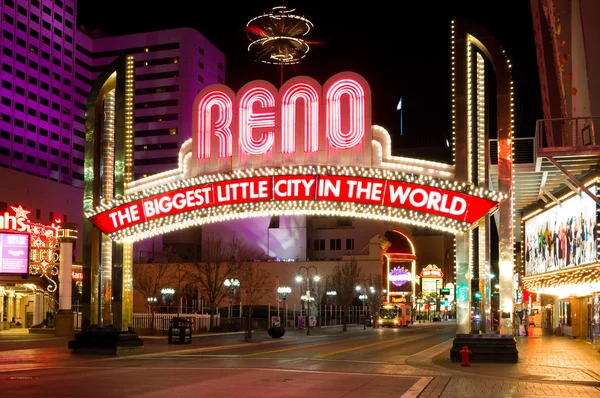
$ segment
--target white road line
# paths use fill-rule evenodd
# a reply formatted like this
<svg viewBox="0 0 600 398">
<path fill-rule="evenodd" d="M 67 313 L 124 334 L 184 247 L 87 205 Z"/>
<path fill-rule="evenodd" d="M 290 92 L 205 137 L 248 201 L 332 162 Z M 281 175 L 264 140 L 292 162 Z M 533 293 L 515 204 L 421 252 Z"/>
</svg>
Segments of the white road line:
<svg viewBox="0 0 600 398">
<path fill-rule="evenodd" d="M 450 341 L 453 341 L 454 339 L 455 338 L 451 338 L 438 344 L 434 346 L 428 348 L 424 350 L 409 356 L 409 358 L 412 357 L 420 355 L 430 350 L 434 349 L 439 346 L 446 344 Z"/>
<path fill-rule="evenodd" d="M 400 398 L 415 398 L 419 396 L 419 395 L 427 386 L 433 379 L 433 377 L 421 377 L 410 389 L 403 394 Z"/>
</svg>

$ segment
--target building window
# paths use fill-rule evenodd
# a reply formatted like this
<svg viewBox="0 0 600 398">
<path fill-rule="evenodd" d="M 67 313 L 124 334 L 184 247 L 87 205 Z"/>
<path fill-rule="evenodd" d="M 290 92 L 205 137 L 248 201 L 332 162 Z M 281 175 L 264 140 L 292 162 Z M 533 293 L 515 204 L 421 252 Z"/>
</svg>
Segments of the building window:
<svg viewBox="0 0 600 398">
<path fill-rule="evenodd" d="M 204 83 L 204 78 L 200 75 L 198 75 L 198 80 L 199 82 Z"/>
<path fill-rule="evenodd" d="M 347 238 L 346 241 L 346 250 L 354 250 L 354 241 L 353 237 L 352 239 Z"/>
<path fill-rule="evenodd" d="M 330 239 L 330 250 L 341 250 L 341 239 Z"/>
<path fill-rule="evenodd" d="M 137 103 L 135 105 L 135 109 L 140 109 L 155 108 L 160 107 L 177 106 L 178 104 L 178 100 L 176 99 L 171 99 L 173 100 L 156 101 Z"/>
<path fill-rule="evenodd" d="M 40 220 L 41 216 L 41 211 L 40 209 L 36 209 L 36 220 Z"/>
<path fill-rule="evenodd" d="M 203 48 L 199 47 L 199 53 L 202 55 L 206 54 L 205 53 Z"/>
<path fill-rule="evenodd" d="M 54 214 L 53 212 L 49 212 L 49 222 L 53 222 L 54 220 Z"/>
<path fill-rule="evenodd" d="M 270 223 L 268 228 L 271 229 L 276 229 L 280 228 L 280 220 L 279 216 L 274 216 L 272 217 L 271 218 Z"/>
<path fill-rule="evenodd" d="M 204 69 L 204 63 L 200 61 L 199 60 L 198 65 L 200 69 Z"/>
<path fill-rule="evenodd" d="M 223 71 L 224 68 L 222 64 L 218 63 L 218 69 L 222 71 Z"/>
<path fill-rule="evenodd" d="M 223 84 L 223 79 L 220 75 L 218 78 L 218 80 L 217 78 L 219 84 Z"/>
</svg>

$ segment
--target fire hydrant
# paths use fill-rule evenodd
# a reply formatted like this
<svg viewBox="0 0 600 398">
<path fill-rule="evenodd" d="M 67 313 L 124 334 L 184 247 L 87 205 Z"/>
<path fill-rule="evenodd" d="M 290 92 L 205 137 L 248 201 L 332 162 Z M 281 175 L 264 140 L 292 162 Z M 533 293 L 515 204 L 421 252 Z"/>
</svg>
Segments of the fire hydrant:
<svg viewBox="0 0 600 398">
<path fill-rule="evenodd" d="M 472 353 L 468 348 L 468 346 L 463 346 L 461 350 L 459 352 L 461 356 L 461 366 L 470 366 L 470 363 L 469 358 Z"/>
</svg>

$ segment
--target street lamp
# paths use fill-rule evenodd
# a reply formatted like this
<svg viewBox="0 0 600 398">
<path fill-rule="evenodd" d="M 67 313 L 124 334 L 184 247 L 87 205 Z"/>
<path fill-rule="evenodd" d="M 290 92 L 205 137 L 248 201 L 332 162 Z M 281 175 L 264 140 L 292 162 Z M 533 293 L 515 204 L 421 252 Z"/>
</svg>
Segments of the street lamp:
<svg viewBox="0 0 600 398">
<path fill-rule="evenodd" d="M 291 289 L 290 287 L 282 286 L 283 287 L 278 287 L 277 292 L 278 294 L 282 296 L 284 307 L 285 309 L 285 304 L 286 296 L 291 293 Z M 278 319 L 280 315 L 279 312 L 279 299 L 277 302 L 277 313 Z M 286 312 L 286 324 L 287 322 L 287 310 Z"/>
<path fill-rule="evenodd" d="M 359 299 L 363 300 L 362 301 L 362 306 L 363 324 L 363 329 L 366 329 L 366 322 L 365 305 L 365 301 L 367 298 L 366 291 L 366 287 L 362 288 L 360 287 L 362 286 L 357 285 L 355 289 L 356 289 L 357 292 L 361 292 L 359 291 L 363 290 L 363 294 L 359 295 Z"/>
<path fill-rule="evenodd" d="M 167 305 L 167 313 L 170 313 L 169 307 L 170 303 L 170 298 L 173 294 L 174 296 L 175 290 L 172 288 L 163 288 L 162 290 L 161 288 L 161 293 L 164 297 Z"/>
<path fill-rule="evenodd" d="M 159 300 L 155 297 L 148 297 L 147 300 L 149 307 L 150 312 L 152 312 L 152 306 Z"/>
<path fill-rule="evenodd" d="M 301 283 L 303 278 L 300 274 L 304 269 L 306 272 L 306 299 L 307 297 L 306 303 L 308 311 L 308 322 L 306 323 L 307 327 L 307 335 L 310 335 L 310 323 L 311 305 L 311 301 L 314 301 L 314 299 L 311 300 L 310 293 L 310 271 L 314 270 L 313 280 L 316 282 L 320 282 L 320 276 L 318 275 L 318 271 L 316 267 L 312 265 L 308 267 L 304 266 L 299 267 L 298 271 L 298 275 L 296 277 L 296 282 Z"/>
<path fill-rule="evenodd" d="M 235 299 L 235 294 L 236 290 L 240 285 L 240 281 L 237 279 L 225 279 L 224 284 L 224 285 L 228 290 L 230 294 L 229 300 L 228 317 L 229 318 L 231 318 L 232 314 L 232 303 Z"/>
</svg>

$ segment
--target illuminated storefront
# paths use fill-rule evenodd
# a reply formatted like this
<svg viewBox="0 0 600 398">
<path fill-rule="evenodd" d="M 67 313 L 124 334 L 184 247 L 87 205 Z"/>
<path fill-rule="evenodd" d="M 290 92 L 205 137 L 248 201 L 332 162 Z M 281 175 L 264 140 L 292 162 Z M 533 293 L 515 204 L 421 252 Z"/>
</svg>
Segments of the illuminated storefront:
<svg viewBox="0 0 600 398">
<path fill-rule="evenodd" d="M 598 261 L 598 205 L 592 198 L 585 194 L 570 193 L 561 198 L 561 206 L 557 206 L 553 203 L 549 204 L 541 211 L 534 211 L 523 218 L 525 276 L 523 278 L 524 289 L 532 294 L 530 300 L 523 296 L 524 308 L 532 315 L 537 315 L 539 325 L 548 329 L 555 329 L 560 325 L 563 334 L 588 339 L 597 339 L 600 335 L 598 328 L 600 309 L 598 305 L 600 294 L 600 265 Z M 597 178 L 586 183 L 587 187 L 594 195 L 598 195 Z"/>
<path fill-rule="evenodd" d="M 59 261 L 59 238 L 61 230 L 58 219 L 48 225 L 32 222 L 29 218 L 30 211 L 20 206 L 11 206 L 9 210 L 0 215 L 0 330 L 12 328 L 28 327 L 42 323 L 50 309 L 51 302 L 50 295 L 56 291 Z"/>
</svg>

